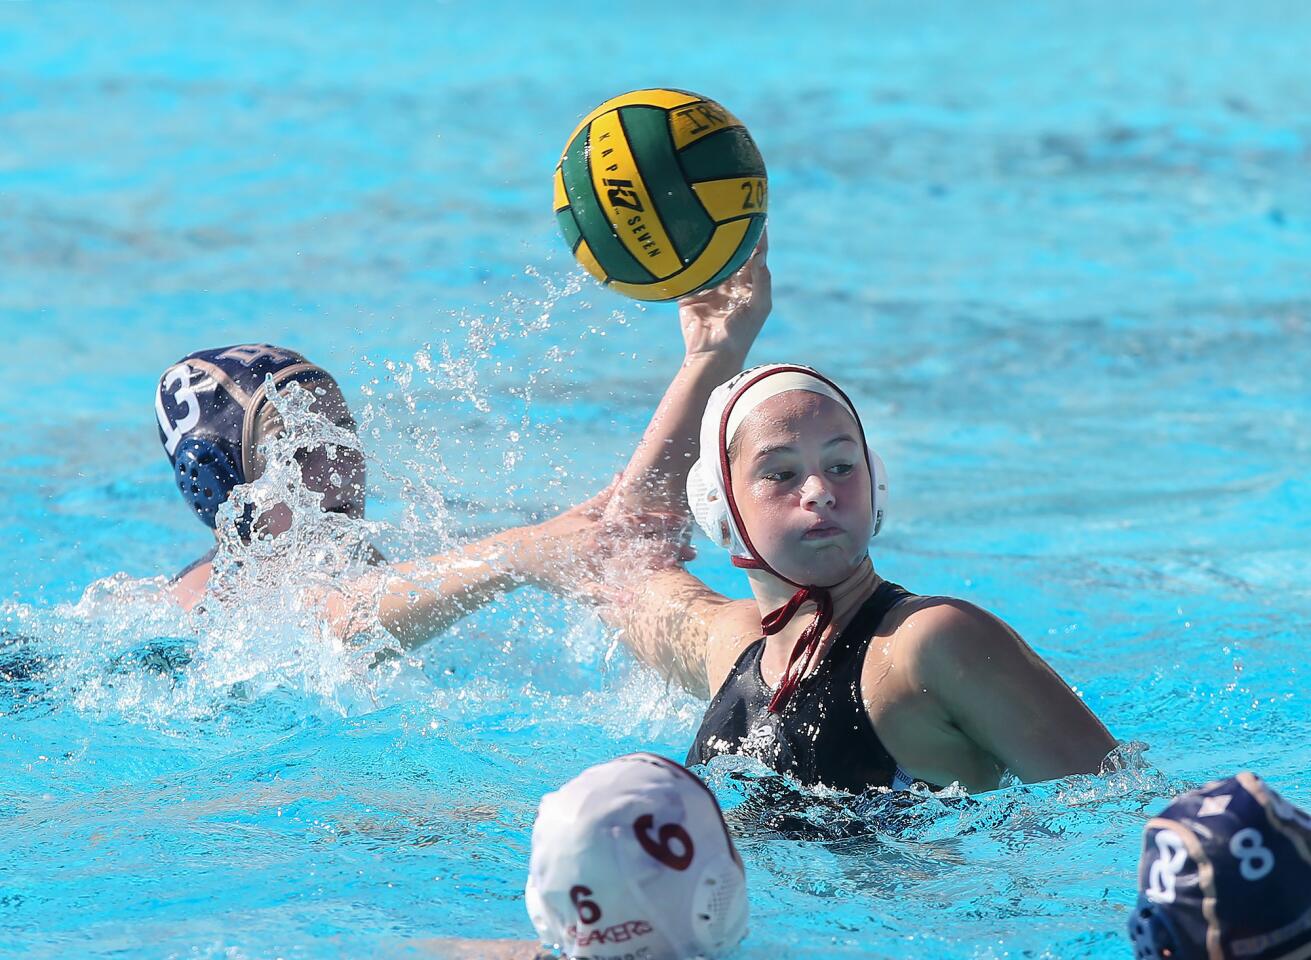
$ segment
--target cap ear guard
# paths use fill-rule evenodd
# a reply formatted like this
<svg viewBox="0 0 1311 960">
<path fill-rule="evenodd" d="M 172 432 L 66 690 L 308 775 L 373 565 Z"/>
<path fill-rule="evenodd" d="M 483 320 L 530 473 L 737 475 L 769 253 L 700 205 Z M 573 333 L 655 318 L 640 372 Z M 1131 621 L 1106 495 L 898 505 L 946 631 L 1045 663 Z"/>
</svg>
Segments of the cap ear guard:
<svg viewBox="0 0 1311 960">
<path fill-rule="evenodd" d="M 888 480 L 885 466 L 880 456 L 866 445 L 866 455 L 871 481 L 872 516 L 873 521 L 871 538 L 878 535 L 881 529 L 885 515 L 888 493 Z"/>
<path fill-rule="evenodd" d="M 703 846 L 698 846 L 696 856 L 703 861 L 686 896 L 677 898 L 690 913 L 685 928 L 679 929 L 676 922 L 670 926 L 661 925 L 656 932 L 666 938 L 675 956 L 696 960 L 713 960 L 733 949 L 746 936 L 749 910 L 744 869 L 729 848 L 705 856 Z M 635 901 L 646 904 L 649 916 L 671 915 L 672 902 L 653 902 L 650 892 L 638 883 L 622 861 L 616 861 Z M 712 795 L 717 816 L 722 816 Z M 688 949 L 695 949 L 695 955 L 687 956 Z M 723 828 L 726 842 L 728 828 Z"/>
<path fill-rule="evenodd" d="M 694 519 L 700 528 L 712 542 L 736 555 L 745 552 L 733 522 L 726 498 L 722 493 L 715 466 L 702 457 L 695 462 L 689 472 L 686 485 L 688 502 Z"/>
<path fill-rule="evenodd" d="M 233 459 L 221 445 L 206 437 L 185 437 L 177 446 L 174 458 L 175 470 L 174 478 L 183 497 L 202 521 L 211 528 L 216 527 L 216 511 L 228 498 L 234 488 L 242 481 Z"/>
<path fill-rule="evenodd" d="M 684 767 L 658 755 L 636 754 L 622 760 L 644 759 L 666 769 L 692 790 L 684 798 L 681 816 L 673 818 L 689 837 L 696 836 L 695 845 L 689 849 L 695 876 L 682 882 L 691 884 L 686 894 L 677 898 L 690 913 L 686 928 L 662 930 L 680 958 L 695 949 L 695 960 L 720 957 L 737 946 L 747 932 L 749 909 L 744 868 L 734 848 L 717 799 L 704 783 Z M 636 882 L 632 871 L 621 869 L 627 865 L 616 860 L 636 900 L 647 904 L 651 916 L 672 910 L 673 901 L 652 904 L 650 894 L 655 892 Z M 701 806 L 702 814 L 695 813 L 697 806 Z"/>
<path fill-rule="evenodd" d="M 1129 936 L 1134 950 L 1134 960 L 1190 960 L 1191 955 L 1180 948 L 1180 940 L 1166 911 L 1140 895 L 1137 906 L 1130 916 L 1128 923 Z"/>
<path fill-rule="evenodd" d="M 731 856 L 725 853 L 710 860 L 703 868 L 696 882 L 693 894 L 691 927 L 699 949 L 709 956 L 718 956 L 736 946 L 746 936 L 749 911 L 744 873 L 740 864 Z"/>
</svg>

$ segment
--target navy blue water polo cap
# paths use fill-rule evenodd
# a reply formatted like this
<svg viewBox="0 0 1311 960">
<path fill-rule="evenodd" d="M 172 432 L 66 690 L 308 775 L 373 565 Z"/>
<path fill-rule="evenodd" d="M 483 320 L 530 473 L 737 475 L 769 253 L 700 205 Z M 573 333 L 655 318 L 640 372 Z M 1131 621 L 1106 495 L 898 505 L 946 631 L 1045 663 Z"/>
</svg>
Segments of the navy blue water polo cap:
<svg viewBox="0 0 1311 960">
<path fill-rule="evenodd" d="M 206 526 L 215 527 L 217 510 L 237 485 L 255 480 L 264 469 L 258 453 L 259 443 L 282 427 L 280 418 L 264 391 L 269 376 L 278 390 L 295 381 L 316 396 L 312 409 L 337 425 L 355 432 L 355 424 L 339 387 L 331 375 L 296 352 L 267 344 L 243 344 L 194 352 L 168 368 L 160 378 L 155 403 L 160 439 L 174 469 L 174 478 L 183 497 Z M 352 451 L 320 464 L 313 462 L 326 457 L 322 450 L 298 456 L 307 485 L 325 494 L 324 509 L 362 517 L 364 506 L 364 459 Z"/>
<path fill-rule="evenodd" d="M 1139 900 L 1128 925 L 1137 960 L 1304 960 L 1311 957 L 1311 816 L 1281 798 L 1256 775 L 1244 772 L 1177 797 L 1163 813 L 1147 824 L 1139 870 Z"/>
</svg>

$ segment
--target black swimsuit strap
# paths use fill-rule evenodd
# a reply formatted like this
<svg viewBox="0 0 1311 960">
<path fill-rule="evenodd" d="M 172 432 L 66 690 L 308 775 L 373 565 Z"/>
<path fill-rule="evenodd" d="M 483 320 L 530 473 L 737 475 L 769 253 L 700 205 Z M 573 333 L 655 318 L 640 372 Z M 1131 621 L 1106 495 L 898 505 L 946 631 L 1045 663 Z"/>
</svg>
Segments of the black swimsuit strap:
<svg viewBox="0 0 1311 960">
<path fill-rule="evenodd" d="M 853 654 L 863 651 L 871 640 L 886 616 L 897 603 L 911 594 L 899 585 L 883 579 L 859 609 L 852 621 L 840 631 L 820 665 L 838 663 Z"/>
</svg>

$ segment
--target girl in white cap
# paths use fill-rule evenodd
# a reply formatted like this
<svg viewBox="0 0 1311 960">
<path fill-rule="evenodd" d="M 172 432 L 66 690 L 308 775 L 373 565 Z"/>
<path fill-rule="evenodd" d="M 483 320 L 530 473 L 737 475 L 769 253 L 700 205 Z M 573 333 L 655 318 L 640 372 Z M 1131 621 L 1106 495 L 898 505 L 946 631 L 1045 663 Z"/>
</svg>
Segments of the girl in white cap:
<svg viewBox="0 0 1311 960">
<path fill-rule="evenodd" d="M 885 519 L 888 484 L 881 461 L 868 447 L 857 411 L 839 386 L 810 367 L 780 364 L 724 373 L 711 393 L 704 370 L 740 364 L 768 310 L 768 273 L 759 254 L 735 280 L 738 309 L 715 315 L 712 364 L 701 358 L 679 371 L 610 504 L 612 523 L 625 513 L 673 508 L 685 485 L 687 499 L 678 505 L 748 573 L 753 600 L 732 601 L 681 568 L 622 570 L 624 596 L 600 610 L 638 657 L 711 701 L 687 761 L 694 764 L 724 753 L 747 754 L 808 784 L 820 783 L 854 792 L 921 781 L 985 790 L 997 787 L 1004 770 L 1030 782 L 1098 770 L 1116 742 L 1071 688 L 1002 621 L 969 603 L 952 598 L 915 596 L 877 575 L 867 549 Z"/>
</svg>

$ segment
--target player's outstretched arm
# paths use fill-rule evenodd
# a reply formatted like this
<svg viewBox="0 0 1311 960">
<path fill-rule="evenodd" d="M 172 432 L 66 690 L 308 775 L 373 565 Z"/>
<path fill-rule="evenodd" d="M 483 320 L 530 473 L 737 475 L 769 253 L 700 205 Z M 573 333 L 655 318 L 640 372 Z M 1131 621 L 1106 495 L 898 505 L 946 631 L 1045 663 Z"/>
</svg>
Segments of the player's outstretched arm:
<svg viewBox="0 0 1311 960">
<path fill-rule="evenodd" d="M 692 552 L 676 542 L 681 528 L 665 514 L 622 514 L 622 525 L 601 520 L 619 482 L 618 477 L 603 492 L 544 522 L 507 529 L 440 555 L 387 565 L 326 596 L 326 611 L 335 632 L 344 639 L 381 623 L 406 649 L 417 646 L 503 594 L 524 585 L 534 585 L 593 605 L 610 604 L 620 593 L 617 579 L 609 575 L 622 554 L 634 567 L 648 572 L 675 565 Z"/>
<path fill-rule="evenodd" d="M 468 544 L 447 553 L 382 567 L 326 595 L 325 612 L 335 633 L 344 639 L 381 623 L 405 649 L 413 648 L 448 628 L 457 621 L 526 581 L 520 562 L 529 548 L 538 549 L 528 538 L 528 528 L 513 528 Z"/>
</svg>

